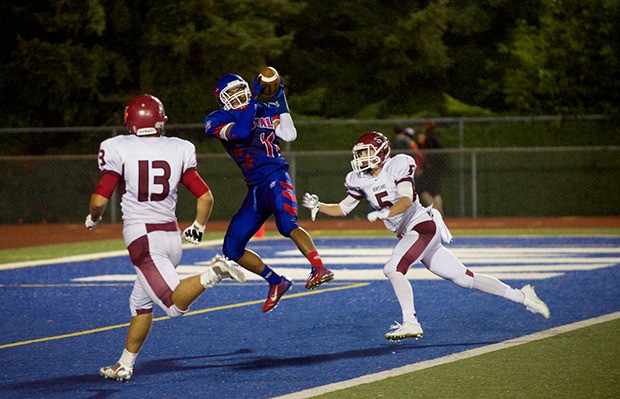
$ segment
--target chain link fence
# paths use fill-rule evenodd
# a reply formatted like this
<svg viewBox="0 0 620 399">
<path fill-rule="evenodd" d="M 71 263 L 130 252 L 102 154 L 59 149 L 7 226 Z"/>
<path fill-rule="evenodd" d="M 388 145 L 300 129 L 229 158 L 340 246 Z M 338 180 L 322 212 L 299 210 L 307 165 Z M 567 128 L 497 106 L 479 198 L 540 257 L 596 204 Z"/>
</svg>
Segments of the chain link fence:
<svg viewBox="0 0 620 399">
<path fill-rule="evenodd" d="M 428 174 L 439 173 L 439 192 L 443 199 L 445 217 L 620 216 L 620 146 L 617 127 L 598 115 L 564 119 L 558 117 L 476 118 L 438 118 L 432 121 L 441 126 L 441 134 L 448 148 L 422 151 L 431 156 L 441 156 L 446 160 L 444 170 L 424 170 Z M 90 155 L 54 155 L 38 156 L 20 155 L 0 156 L 0 224 L 32 223 L 81 223 L 87 212 L 88 202 L 100 176 L 96 157 L 99 141 L 124 131 L 119 127 L 104 128 L 32 129 L 0 129 L 0 133 L 12 135 L 64 133 L 84 140 L 92 147 L 86 151 Z M 391 138 L 391 130 L 395 125 L 418 126 L 424 121 L 407 119 L 372 121 L 330 121 L 298 122 L 299 137 L 293 144 L 284 144 L 283 152 L 290 165 L 290 172 L 299 198 L 305 192 L 316 193 L 324 202 L 339 202 L 346 194 L 343 186 L 344 178 L 350 170 L 351 148 L 361 131 L 382 130 Z M 227 221 L 237 209 L 247 191 L 241 173 L 216 140 L 201 140 L 202 125 L 172 125 L 167 127 L 168 134 L 185 138 L 197 143 L 199 171 L 213 190 L 215 201 L 212 221 Z M 195 200 L 182 185 L 179 189 L 178 219 L 184 221 L 192 220 L 195 213 Z M 609 145 L 568 145 L 562 136 L 575 131 L 583 132 L 600 132 L 596 139 Z M 103 219 L 108 222 L 120 222 L 119 197 L 115 194 Z M 538 140 L 522 146 L 509 146 L 533 131 Z M 363 218 L 368 210 L 366 204 L 362 204 L 348 217 Z M 309 212 L 300 209 L 300 219 L 309 219 Z M 482 139 L 486 145 L 474 145 Z"/>
<path fill-rule="evenodd" d="M 448 167 L 442 173 L 439 188 L 446 217 L 499 217 L 620 215 L 620 147 L 536 147 L 532 148 L 485 148 L 432 150 L 448 158 Z M 89 198 L 99 179 L 96 155 L 77 155 L 76 156 L 0 157 L 0 178 L 3 182 L 0 196 L 1 224 L 27 223 L 80 223 L 86 214 Z M 298 197 L 305 192 L 316 193 L 324 202 L 338 202 L 346 195 L 343 185 L 345 175 L 350 171 L 351 151 L 309 152 L 286 152 Z M 211 187 L 216 198 L 212 220 L 227 221 L 237 209 L 246 193 L 246 188 L 238 168 L 226 154 L 200 154 L 198 158 L 200 172 Z M 179 190 L 178 220 L 191 221 L 195 212 L 195 200 L 182 185 Z M 115 194 L 105 217 L 108 222 L 120 222 L 118 198 Z M 361 204 L 350 217 L 363 218 L 368 209 Z M 308 219 L 308 213 L 300 209 L 300 219 Z"/>
</svg>

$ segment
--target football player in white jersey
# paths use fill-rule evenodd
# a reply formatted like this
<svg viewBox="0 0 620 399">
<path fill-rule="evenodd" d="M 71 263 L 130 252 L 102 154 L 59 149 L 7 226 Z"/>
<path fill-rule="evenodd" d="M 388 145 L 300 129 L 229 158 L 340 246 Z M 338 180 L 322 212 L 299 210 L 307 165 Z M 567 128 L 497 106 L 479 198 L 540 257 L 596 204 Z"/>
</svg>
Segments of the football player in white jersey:
<svg viewBox="0 0 620 399">
<path fill-rule="evenodd" d="M 100 368 L 100 374 L 106 378 L 126 382 L 131 378 L 136 357 L 146 339 L 152 325 L 154 305 L 158 305 L 170 317 L 179 317 L 188 311 L 190 305 L 202 292 L 218 283 L 222 278 L 230 278 L 245 283 L 245 276 L 240 268 L 218 254 L 212 259 L 210 267 L 203 273 L 180 281 L 175 269 L 181 260 L 182 244 L 180 232 L 175 213 L 177 204 L 178 188 L 181 182 L 197 199 L 195 222 L 183 232 L 184 238 L 195 245 L 200 242 L 213 207 L 213 196 L 208 186 L 198 173 L 194 146 L 191 142 L 177 138 L 163 136 L 166 117 L 162 102 L 154 96 L 144 94 L 133 98 L 125 109 L 124 122 L 129 131 L 129 135 L 117 136 L 103 141 L 100 146 L 98 161 L 102 176 L 91 198 L 85 224 L 88 229 L 93 229 L 100 223 L 110 197 L 119 184 L 124 187 L 121 202 L 124 240 L 137 275 L 130 298 L 131 319 L 123 352 L 116 364 Z"/>
<path fill-rule="evenodd" d="M 519 290 L 511 287 L 492 276 L 473 272 L 463 265 L 441 242 L 449 243 L 452 237 L 439 212 L 430 206 L 425 208 L 421 205 L 415 192 L 414 175 L 416 165 L 412 156 L 400 154 L 390 158 L 390 142 L 381 132 L 370 132 L 362 135 L 353 148 L 352 172 L 348 173 L 345 180 L 347 195 L 340 203 L 321 203 L 317 195 L 306 193 L 302 200 L 302 205 L 311 210 L 312 221 L 318 212 L 335 217 L 344 217 L 356 207 L 362 198 L 366 198 L 374 210 L 366 216 L 370 222 L 382 220 L 387 229 L 395 233 L 399 240 L 382 271 L 392 284 L 402 312 L 402 324 L 397 322 L 384 337 L 389 340 L 396 341 L 406 338 L 419 338 L 424 334 L 415 312 L 413 289 L 405 274 L 411 266 L 420 262 L 431 272 L 464 288 L 472 288 L 488 293 L 500 296 L 523 305 L 530 311 L 549 319 L 550 315 L 548 307 L 535 293 L 532 286 L 528 284 Z"/>
</svg>

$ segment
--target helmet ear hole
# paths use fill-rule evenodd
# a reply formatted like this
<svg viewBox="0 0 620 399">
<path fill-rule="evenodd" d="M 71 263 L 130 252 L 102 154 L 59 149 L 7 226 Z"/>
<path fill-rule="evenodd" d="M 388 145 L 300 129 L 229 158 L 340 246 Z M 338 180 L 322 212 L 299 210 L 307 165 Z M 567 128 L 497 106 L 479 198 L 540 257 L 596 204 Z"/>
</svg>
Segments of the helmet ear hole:
<svg viewBox="0 0 620 399">
<path fill-rule="evenodd" d="M 125 109 L 124 116 L 124 124 L 128 129 L 130 133 L 140 136 L 154 135 L 158 134 L 160 135 L 164 134 L 164 126 L 168 119 L 165 113 L 164 107 L 162 103 L 158 98 L 148 94 L 143 94 L 133 98 L 128 104 Z"/>
</svg>

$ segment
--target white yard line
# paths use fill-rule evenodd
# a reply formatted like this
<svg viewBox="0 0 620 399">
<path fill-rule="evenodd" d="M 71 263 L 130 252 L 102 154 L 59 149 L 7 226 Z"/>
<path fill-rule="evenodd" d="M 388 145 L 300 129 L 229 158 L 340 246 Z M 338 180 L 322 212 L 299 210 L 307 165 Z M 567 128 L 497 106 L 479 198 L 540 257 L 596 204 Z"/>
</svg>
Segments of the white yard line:
<svg viewBox="0 0 620 399">
<path fill-rule="evenodd" d="M 614 313 L 554 328 L 529 335 L 482 347 L 426 361 L 360 377 L 340 382 L 317 387 L 273 398 L 271 399 L 304 399 L 356 386 L 367 383 L 379 381 L 387 378 L 401 375 L 465 359 L 471 358 L 488 353 L 556 336 L 565 333 L 620 318 L 620 312 Z"/>
</svg>

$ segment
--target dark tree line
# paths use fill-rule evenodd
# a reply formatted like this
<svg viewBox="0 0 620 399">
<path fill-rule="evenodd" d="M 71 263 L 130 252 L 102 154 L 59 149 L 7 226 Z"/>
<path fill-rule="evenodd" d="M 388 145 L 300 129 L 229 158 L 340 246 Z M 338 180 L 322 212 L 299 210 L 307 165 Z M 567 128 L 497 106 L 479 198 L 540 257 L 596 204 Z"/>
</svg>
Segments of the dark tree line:
<svg viewBox="0 0 620 399">
<path fill-rule="evenodd" d="M 163 99 L 172 123 L 198 123 L 216 106 L 212 92 L 217 76 L 234 71 L 250 80 L 263 65 L 273 65 L 284 75 L 292 111 L 300 117 L 337 118 L 376 118 L 463 115 L 470 113 L 524 114 L 595 113 L 617 114 L 620 101 L 619 31 L 620 9 L 619 0 L 498 0 L 370 1 L 366 0 L 316 1 L 265 0 L 258 2 L 235 0 L 89 0 L 5 1 L 0 4 L 1 41 L 0 64 L 0 127 L 119 125 L 124 104 L 134 95 L 147 91 Z"/>
</svg>

